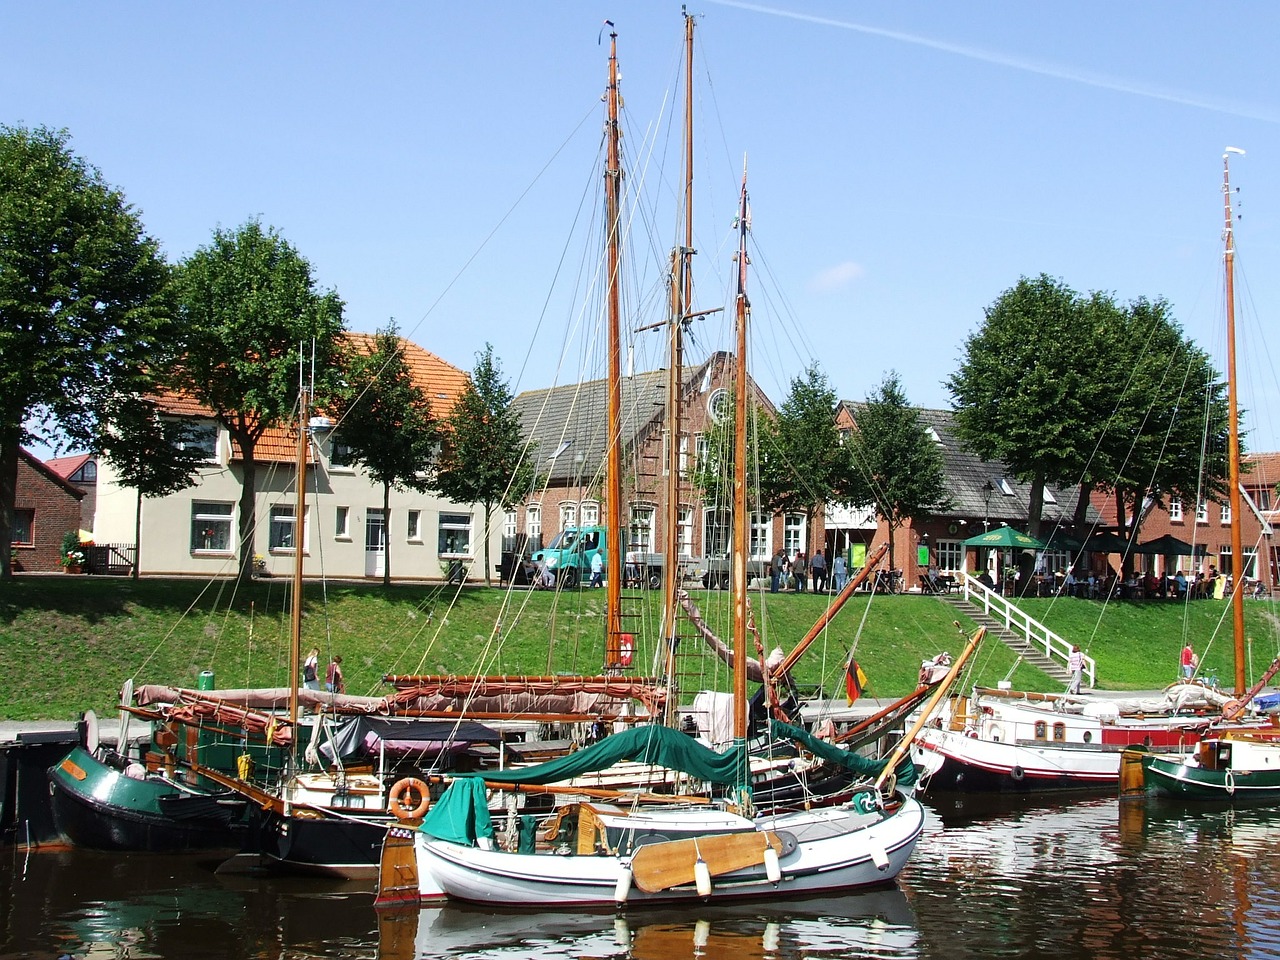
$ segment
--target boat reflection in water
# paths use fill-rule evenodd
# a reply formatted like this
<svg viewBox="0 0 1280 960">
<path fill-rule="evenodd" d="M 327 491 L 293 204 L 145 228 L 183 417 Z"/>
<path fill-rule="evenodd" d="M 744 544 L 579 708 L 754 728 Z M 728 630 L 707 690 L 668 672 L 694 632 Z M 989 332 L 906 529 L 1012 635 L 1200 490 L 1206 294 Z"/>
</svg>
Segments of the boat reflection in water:
<svg viewBox="0 0 1280 960">
<path fill-rule="evenodd" d="M 492 908 L 450 903 L 441 906 L 380 912 L 378 960 L 418 960 L 430 957 L 523 957 L 540 956 L 611 957 L 632 960 L 673 960 L 684 957 L 735 960 L 869 956 L 916 957 L 917 921 L 905 895 L 897 888 L 826 898 L 751 905 L 745 903 L 632 910 L 620 915 L 609 911 L 569 911 L 559 914 L 513 911 L 494 913 Z"/>
</svg>

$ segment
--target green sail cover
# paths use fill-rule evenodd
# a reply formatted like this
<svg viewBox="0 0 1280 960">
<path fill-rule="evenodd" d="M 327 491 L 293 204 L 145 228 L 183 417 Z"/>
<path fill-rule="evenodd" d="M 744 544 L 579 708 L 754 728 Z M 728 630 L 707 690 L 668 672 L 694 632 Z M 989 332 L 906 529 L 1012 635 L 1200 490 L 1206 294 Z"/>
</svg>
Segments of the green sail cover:
<svg viewBox="0 0 1280 960">
<path fill-rule="evenodd" d="M 724 753 L 712 750 L 685 734 L 653 723 L 609 736 L 598 743 L 555 760 L 529 767 L 456 777 L 426 815 L 420 829 L 438 839 L 465 844 L 474 843 L 478 837 L 494 837 L 494 832 L 487 806 L 485 783 L 489 781 L 538 785 L 560 782 L 625 761 L 634 761 L 678 770 L 711 783 L 730 785 L 745 781 L 748 768 L 748 758 L 745 746 L 737 746 Z"/>
<path fill-rule="evenodd" d="M 879 775 L 888 761 L 883 759 L 870 759 L 848 750 L 814 737 L 804 729 L 771 719 L 770 726 L 772 735 L 800 742 L 808 750 L 823 760 L 837 764 L 857 773 L 873 778 Z M 918 771 L 908 755 L 904 755 L 894 771 L 898 785 L 909 787 L 918 781 Z"/>
</svg>

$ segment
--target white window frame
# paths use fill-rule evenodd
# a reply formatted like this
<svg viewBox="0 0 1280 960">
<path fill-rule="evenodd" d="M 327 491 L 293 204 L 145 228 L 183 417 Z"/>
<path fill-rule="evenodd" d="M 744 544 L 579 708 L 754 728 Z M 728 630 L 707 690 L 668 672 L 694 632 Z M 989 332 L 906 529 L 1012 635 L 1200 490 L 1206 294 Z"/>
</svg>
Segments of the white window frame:
<svg viewBox="0 0 1280 960">
<path fill-rule="evenodd" d="M 692 506 L 680 505 L 677 512 L 677 552 L 682 557 L 693 557 L 693 524 L 694 510 Z"/>
<path fill-rule="evenodd" d="M 765 512 L 753 512 L 751 516 L 749 537 L 750 541 L 749 558 L 756 560 L 768 559 L 773 555 L 772 544 L 772 516 Z"/>
<path fill-rule="evenodd" d="M 350 540 L 350 510 L 349 506 L 342 505 L 335 507 L 335 539 L 342 540 Z"/>
<path fill-rule="evenodd" d="M 197 555 L 212 555 L 223 556 L 232 555 L 234 548 L 234 503 L 227 501 L 191 500 L 191 532 L 190 553 Z M 225 534 L 225 544 L 213 545 L 223 540 Z"/>
<path fill-rule="evenodd" d="M 1230 525 L 1232 521 L 1231 507 L 1229 501 L 1220 505 L 1220 523 L 1223 525 Z"/>
<path fill-rule="evenodd" d="M 199 421 L 186 424 L 186 432 L 191 436 L 179 442 L 178 447 L 183 450 L 195 449 L 201 451 L 205 454 L 204 463 L 219 463 L 219 443 L 221 432 L 219 427 L 215 422 Z"/>
<path fill-rule="evenodd" d="M 1183 522 L 1183 505 L 1181 499 L 1170 499 L 1168 506 L 1168 511 L 1170 522 Z"/>
<path fill-rule="evenodd" d="M 629 521 L 628 525 L 629 545 L 628 549 L 644 552 L 654 552 L 654 547 L 656 507 L 649 503 L 633 503 L 629 509 Z"/>
<path fill-rule="evenodd" d="M 559 504 L 559 517 L 560 521 L 559 530 L 562 531 L 572 528 L 577 528 L 578 506 L 576 502 L 570 501 L 566 501 Z"/>
<path fill-rule="evenodd" d="M 510 540 L 516 536 L 517 532 L 517 511 L 514 509 L 505 509 L 503 517 L 503 526 L 502 530 L 504 539 Z"/>
<path fill-rule="evenodd" d="M 408 509 L 406 512 L 406 537 L 409 542 L 420 543 L 422 539 L 421 510 L 417 509 Z"/>
<path fill-rule="evenodd" d="M 788 557 L 793 557 L 797 551 L 803 549 L 807 541 L 806 518 L 804 514 L 790 513 L 784 515 L 783 542 L 784 551 Z"/>
<path fill-rule="evenodd" d="M 329 465 L 331 470 L 346 473 L 355 473 L 355 463 L 350 457 L 351 446 L 344 442 L 340 433 L 336 432 L 330 435 L 329 456 Z"/>
<path fill-rule="evenodd" d="M 966 550 L 962 541 L 956 540 L 939 540 L 933 543 L 933 557 L 941 573 L 949 575 L 956 575 L 965 568 L 966 558 Z"/>
<path fill-rule="evenodd" d="M 708 507 L 704 509 L 703 524 L 703 552 L 709 557 L 725 558 L 729 556 L 732 546 L 732 518 L 730 510 L 723 507 Z"/>
<path fill-rule="evenodd" d="M 540 538 L 542 534 L 541 509 L 541 503 L 533 503 L 526 506 L 526 536 L 530 539 Z"/>
<path fill-rule="evenodd" d="M 442 557 L 468 558 L 472 556 L 472 514 L 442 512 L 438 515 L 437 536 L 438 555 Z M 466 538 L 460 544 L 456 538 L 460 531 Z"/>
<path fill-rule="evenodd" d="M 295 528 L 296 510 L 295 504 L 275 504 L 270 507 L 269 520 L 268 549 L 270 553 L 293 555 L 298 541 Z M 302 538 L 302 549 L 306 553 L 306 517 L 304 512 Z"/>
<path fill-rule="evenodd" d="M 1204 500 L 1200 500 L 1197 506 L 1196 519 L 1197 524 L 1208 524 L 1208 503 Z"/>
<path fill-rule="evenodd" d="M 598 501 L 592 500 L 582 500 L 579 505 L 579 522 L 583 527 L 599 525 L 600 519 L 600 506 Z"/>
</svg>

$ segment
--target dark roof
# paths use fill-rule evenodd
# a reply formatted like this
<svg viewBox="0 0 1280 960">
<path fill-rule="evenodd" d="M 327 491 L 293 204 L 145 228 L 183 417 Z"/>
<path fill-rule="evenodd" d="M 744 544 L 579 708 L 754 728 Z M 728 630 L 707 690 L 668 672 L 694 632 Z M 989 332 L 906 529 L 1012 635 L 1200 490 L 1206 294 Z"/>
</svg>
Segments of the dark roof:
<svg viewBox="0 0 1280 960">
<path fill-rule="evenodd" d="M 944 518 L 985 518 L 994 523 L 1025 524 L 1028 516 L 1031 484 L 1015 480 L 1007 465 L 984 461 L 964 447 L 955 434 L 954 415 L 950 410 L 918 409 L 923 424 L 937 436 L 944 465 L 945 483 L 951 507 L 934 515 Z M 1071 523 L 1079 494 L 1079 488 L 1064 488 L 1049 483 L 1041 518 L 1044 524 Z M 865 406 L 863 402 L 840 401 L 856 424 L 857 412 Z M 1099 523 L 1102 517 L 1092 505 L 1088 509 L 1088 523 Z M 990 492 L 983 488 L 990 483 Z"/>
</svg>

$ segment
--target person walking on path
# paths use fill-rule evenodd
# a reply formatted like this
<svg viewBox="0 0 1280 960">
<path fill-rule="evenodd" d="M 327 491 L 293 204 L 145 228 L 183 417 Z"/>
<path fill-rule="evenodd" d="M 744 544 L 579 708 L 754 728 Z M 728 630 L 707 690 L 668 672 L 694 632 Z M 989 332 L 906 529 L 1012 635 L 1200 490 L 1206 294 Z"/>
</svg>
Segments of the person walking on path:
<svg viewBox="0 0 1280 960">
<path fill-rule="evenodd" d="M 771 562 L 770 573 L 770 592 L 775 594 L 779 592 L 779 586 L 786 564 L 786 557 L 783 550 L 779 548 L 774 555 Z"/>
<path fill-rule="evenodd" d="M 328 666 L 326 676 L 326 690 L 331 693 L 345 694 L 345 683 L 341 666 L 343 661 L 341 655 L 334 655 Z"/>
<path fill-rule="evenodd" d="M 826 590 L 828 581 L 826 561 L 822 550 L 817 550 L 810 562 L 810 566 L 812 574 L 814 592 L 822 592 Z"/>
<path fill-rule="evenodd" d="M 1071 673 L 1071 678 L 1067 693 L 1079 695 L 1081 686 L 1084 656 L 1078 645 L 1073 645 L 1067 661 L 1067 666 Z"/>
</svg>

